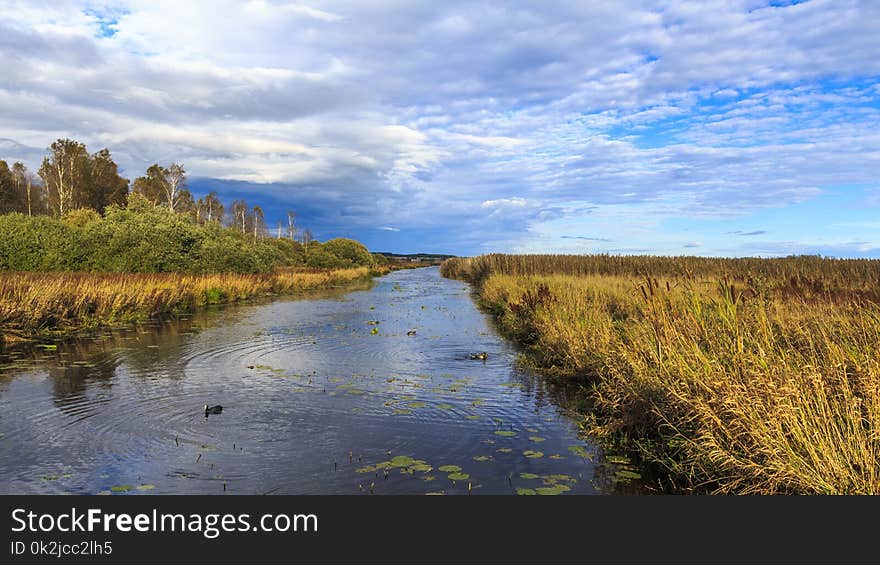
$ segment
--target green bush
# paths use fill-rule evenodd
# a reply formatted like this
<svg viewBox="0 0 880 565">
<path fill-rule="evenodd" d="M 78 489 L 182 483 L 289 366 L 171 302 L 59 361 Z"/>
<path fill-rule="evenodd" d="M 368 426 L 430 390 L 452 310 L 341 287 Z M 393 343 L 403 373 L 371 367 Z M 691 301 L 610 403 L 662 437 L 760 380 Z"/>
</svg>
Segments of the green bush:
<svg viewBox="0 0 880 565">
<path fill-rule="evenodd" d="M 320 246 L 322 250 L 343 260 L 354 266 L 373 266 L 375 263 L 373 256 L 364 245 L 354 240 L 345 238 L 336 238 L 327 241 Z"/>
<path fill-rule="evenodd" d="M 325 243 L 311 242 L 307 254 L 300 243 L 288 239 L 266 238 L 255 240 L 252 235 L 216 224 L 198 225 L 186 216 L 153 205 L 138 194 L 132 194 L 126 207 L 114 205 L 108 206 L 103 217 L 92 210 L 82 209 L 73 211 L 60 220 L 44 216 L 29 217 L 18 213 L 0 215 L 0 270 L 35 271 L 157 272 L 208 273 L 226 272 L 249 273 L 268 272 L 280 266 L 309 266 L 323 268 L 338 268 L 373 264 L 373 257 L 364 246 L 354 240 L 338 239 Z"/>
</svg>

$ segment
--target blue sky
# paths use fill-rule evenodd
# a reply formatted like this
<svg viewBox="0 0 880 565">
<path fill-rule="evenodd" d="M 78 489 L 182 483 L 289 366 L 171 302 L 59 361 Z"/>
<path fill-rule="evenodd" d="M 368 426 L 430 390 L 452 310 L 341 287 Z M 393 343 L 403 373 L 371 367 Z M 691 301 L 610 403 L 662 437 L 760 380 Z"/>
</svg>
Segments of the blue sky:
<svg viewBox="0 0 880 565">
<path fill-rule="evenodd" d="M 377 251 L 473 254 L 492 252 L 639 253 L 728 256 L 810 254 L 880 258 L 880 2 L 851 0 L 790 2 L 753 0 L 580 2 L 431 2 L 379 0 L 309 2 L 136 0 L 117 2 L 0 2 L 0 159 L 22 160 L 35 169 L 52 140 L 66 136 L 85 142 L 91 151 L 106 147 L 132 180 L 153 163 L 183 162 L 196 196 L 216 189 L 226 202 L 242 197 L 265 208 L 271 226 L 289 209 L 320 238 L 355 237 Z"/>
</svg>

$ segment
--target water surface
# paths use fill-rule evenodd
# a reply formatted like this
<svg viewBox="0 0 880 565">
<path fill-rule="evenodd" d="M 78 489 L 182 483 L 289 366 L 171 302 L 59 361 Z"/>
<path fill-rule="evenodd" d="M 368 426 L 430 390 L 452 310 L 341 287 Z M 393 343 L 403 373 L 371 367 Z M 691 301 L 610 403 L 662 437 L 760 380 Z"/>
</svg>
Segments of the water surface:
<svg viewBox="0 0 880 565">
<path fill-rule="evenodd" d="M 494 331 L 488 318 L 476 308 L 467 284 L 441 278 L 436 267 L 393 272 L 357 290 L 208 310 L 186 320 L 153 324 L 0 355 L 0 492 L 4 493 L 423 494 L 588 494 L 625 491 L 634 485 L 608 469 L 598 448 L 579 436 L 578 417 L 569 410 L 566 394 L 517 364 L 517 350 Z M 223 413 L 204 417 L 203 405 L 222 404 Z M 470 359 L 470 353 L 487 352 L 486 360 Z"/>
</svg>

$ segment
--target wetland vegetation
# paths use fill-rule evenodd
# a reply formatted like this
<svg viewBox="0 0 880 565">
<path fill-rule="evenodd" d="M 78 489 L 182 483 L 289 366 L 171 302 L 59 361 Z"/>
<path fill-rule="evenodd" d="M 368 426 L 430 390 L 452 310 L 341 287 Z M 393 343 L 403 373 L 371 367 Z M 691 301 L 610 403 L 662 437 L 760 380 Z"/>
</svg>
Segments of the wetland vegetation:
<svg viewBox="0 0 880 565">
<path fill-rule="evenodd" d="M 580 382 L 591 409 L 583 425 L 603 445 L 626 451 L 659 478 L 655 486 L 666 492 L 880 494 L 880 289 L 880 261 L 801 256 L 775 259 L 715 259 L 694 257 L 523 255 L 487 255 L 446 260 L 441 269 L 445 276 L 468 281 L 476 287 L 483 305 L 494 315 L 503 333 L 527 348 L 534 363 L 559 379 Z"/>
</svg>

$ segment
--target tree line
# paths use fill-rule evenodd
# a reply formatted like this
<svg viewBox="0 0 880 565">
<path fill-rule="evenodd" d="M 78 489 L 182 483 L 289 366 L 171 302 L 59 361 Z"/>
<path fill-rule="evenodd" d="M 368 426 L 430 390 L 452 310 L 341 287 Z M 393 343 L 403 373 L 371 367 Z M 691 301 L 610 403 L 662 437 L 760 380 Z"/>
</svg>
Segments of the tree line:
<svg viewBox="0 0 880 565">
<path fill-rule="evenodd" d="M 267 224 L 264 211 L 259 205 L 249 206 L 244 199 L 234 200 L 227 209 L 214 191 L 196 200 L 187 187 L 187 175 L 183 164 L 175 163 L 164 166 L 157 163 L 150 166 L 143 175 L 131 182 L 119 174 L 118 167 L 107 148 L 89 154 L 85 144 L 63 137 L 50 145 L 38 171 L 34 174 L 22 162 L 14 162 L 10 168 L 6 160 L 0 160 L 0 215 L 15 212 L 29 216 L 46 215 L 61 219 L 75 210 L 90 209 L 102 215 L 110 205 L 126 206 L 130 194 L 138 194 L 154 205 L 188 217 L 198 225 L 216 224 L 230 227 L 257 240 L 271 236 L 300 241 L 306 248 L 314 239 L 310 229 L 300 230 L 296 223 L 296 213 L 287 211 L 286 223 L 278 222 L 272 231 Z"/>
</svg>

